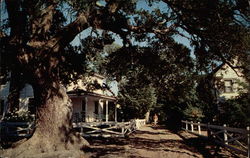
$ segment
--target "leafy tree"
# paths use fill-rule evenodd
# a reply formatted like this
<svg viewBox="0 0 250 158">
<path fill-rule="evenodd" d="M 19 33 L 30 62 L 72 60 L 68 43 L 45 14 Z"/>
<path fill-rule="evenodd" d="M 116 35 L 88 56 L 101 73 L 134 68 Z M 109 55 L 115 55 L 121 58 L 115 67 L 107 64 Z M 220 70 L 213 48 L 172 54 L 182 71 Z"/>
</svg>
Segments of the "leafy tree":
<svg viewBox="0 0 250 158">
<path fill-rule="evenodd" d="M 201 108 L 202 107 L 195 107 L 191 105 L 189 105 L 184 111 L 184 115 L 186 118 L 187 119 L 193 121 L 197 121 L 195 122 L 201 121 L 203 117 L 204 117 L 203 112 Z"/>
<path fill-rule="evenodd" d="M 140 72 L 139 79 L 145 79 L 145 84 L 150 83 L 164 87 L 160 92 L 171 95 L 169 101 L 182 100 L 178 95 L 187 93 L 187 89 L 182 80 L 189 85 L 186 75 L 191 59 L 188 52 L 173 41 L 173 35 L 179 34 L 185 36 L 184 31 L 188 36 L 195 48 L 195 54 L 198 60 L 198 68 L 204 72 L 211 70 L 212 65 L 217 61 L 229 63 L 235 56 L 239 56 L 241 60 L 246 59 L 246 47 L 242 47 L 243 34 L 249 34 L 248 24 L 249 20 L 249 5 L 247 0 L 235 1 L 217 0 L 212 2 L 208 0 L 196 1 L 163 0 L 147 1 L 149 9 L 161 2 L 167 6 L 167 10 L 156 9 L 152 11 L 136 9 L 138 2 L 133 0 L 82 0 L 78 1 L 72 0 L 59 1 L 55 0 L 44 1 L 26 0 L 5 0 L 7 13 L 7 23 L 1 29 L 1 55 L 11 60 L 4 65 L 12 75 L 11 79 L 13 99 L 18 98 L 18 92 L 22 84 L 18 82 L 29 83 L 33 87 L 37 109 L 37 126 L 34 135 L 27 141 L 15 149 L 25 155 L 30 151 L 39 152 L 48 152 L 72 147 L 74 149 L 83 143 L 71 133 L 71 106 L 64 88 L 60 84 L 76 80 L 86 71 L 86 53 L 99 54 L 94 49 L 102 49 L 105 45 L 113 42 L 107 34 L 111 32 L 123 39 L 123 47 L 110 57 L 119 67 L 120 71 L 114 75 L 117 80 L 128 73 L 121 68 L 131 67 L 129 58 L 136 68 L 148 67 Z M 75 49 L 70 46 L 70 42 L 80 33 L 84 30 L 90 29 L 91 26 L 92 31 L 103 30 L 103 34 L 98 37 L 93 35 L 87 48 L 83 42 L 80 48 Z M 134 51 L 134 41 L 148 41 L 152 49 L 140 51 Z M 127 60 L 119 64 L 123 60 L 115 60 L 120 57 Z M 154 66 L 155 72 L 148 68 Z M 164 60 L 157 60 L 163 56 Z"/>
<path fill-rule="evenodd" d="M 223 113 L 218 116 L 218 120 L 220 124 L 226 124 L 232 127 L 246 128 L 250 123 L 249 114 L 250 116 L 249 98 L 247 95 L 248 94 L 243 94 L 238 97 L 233 99 L 228 100 L 223 103 L 221 103 L 224 108 L 223 111 Z"/>
<path fill-rule="evenodd" d="M 124 117 L 127 120 L 136 118 L 143 119 L 145 118 L 145 114 L 150 110 L 153 109 L 156 104 L 157 99 L 156 96 L 155 92 L 155 88 L 152 87 L 152 85 L 145 85 L 139 82 L 138 82 L 136 78 L 130 78 L 127 82 L 120 84 L 119 88 L 119 92 L 118 96 L 119 100 L 118 101 L 121 105 Z"/>
</svg>

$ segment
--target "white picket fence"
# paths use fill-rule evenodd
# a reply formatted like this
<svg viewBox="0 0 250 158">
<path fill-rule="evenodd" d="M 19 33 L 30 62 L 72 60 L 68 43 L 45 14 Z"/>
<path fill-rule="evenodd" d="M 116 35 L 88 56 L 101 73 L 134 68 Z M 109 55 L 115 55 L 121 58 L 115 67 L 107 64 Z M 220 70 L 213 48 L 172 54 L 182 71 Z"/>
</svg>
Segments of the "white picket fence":
<svg viewBox="0 0 250 158">
<path fill-rule="evenodd" d="M 146 123 L 145 119 L 137 119 L 127 122 L 116 122 L 112 121 L 108 122 L 83 122 L 73 123 L 73 128 L 78 129 L 76 128 L 80 129 L 80 132 L 82 136 L 87 137 L 123 137 L 126 135 L 128 135 L 133 132 L 139 129 L 146 124 L 145 121 Z"/>
<path fill-rule="evenodd" d="M 225 124 L 222 126 L 208 124 L 200 123 L 201 122 L 195 123 L 191 121 L 181 121 L 184 126 L 184 128 L 182 125 L 182 129 L 193 134 L 203 137 L 207 138 L 211 138 L 217 143 L 221 145 L 229 148 L 235 151 L 243 154 L 250 158 L 250 127 L 245 128 L 247 129 L 237 128 L 227 127 Z"/>
<path fill-rule="evenodd" d="M 135 120 L 136 128 L 136 129 L 140 129 L 141 127 L 146 125 L 146 120 L 144 119 L 137 119 Z"/>
</svg>

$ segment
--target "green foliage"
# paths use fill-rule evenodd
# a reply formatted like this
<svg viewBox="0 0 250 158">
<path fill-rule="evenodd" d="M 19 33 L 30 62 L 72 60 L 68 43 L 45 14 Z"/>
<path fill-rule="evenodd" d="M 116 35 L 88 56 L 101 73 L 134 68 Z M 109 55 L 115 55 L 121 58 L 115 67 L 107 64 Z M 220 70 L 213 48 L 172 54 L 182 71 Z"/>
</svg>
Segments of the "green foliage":
<svg viewBox="0 0 250 158">
<path fill-rule="evenodd" d="M 250 125 L 250 107 L 249 105 L 250 101 L 249 94 L 243 94 L 238 97 L 234 99 L 231 99 L 226 101 L 219 106 L 222 106 L 223 108 L 223 113 L 218 116 L 218 120 L 220 124 L 227 124 L 232 127 L 236 127 L 245 128 Z"/>
<path fill-rule="evenodd" d="M 13 122 L 31 122 L 35 120 L 35 116 L 30 114 L 30 112 L 26 110 L 19 110 L 17 111 L 16 111 L 12 113 L 7 113 L 4 119 L 4 121 Z"/>
<path fill-rule="evenodd" d="M 206 116 L 207 120 L 211 120 L 216 114 L 213 87 L 211 78 L 199 78 L 197 74 L 208 74 L 220 62 L 226 63 L 231 61 L 237 56 L 242 63 L 245 75 L 249 76 L 249 5 L 247 0 L 236 1 L 220 0 L 211 1 L 207 0 L 197 1 L 162 0 L 162 4 L 166 4 L 166 11 L 155 7 L 159 0 L 149 0 L 147 8 L 138 10 L 141 1 L 131 0 L 75 0 L 53 1 L 27 1 L 23 0 L 18 3 L 9 5 L 6 27 L 1 27 L 1 35 L 3 31 L 7 36 L 0 36 L 1 60 L 1 74 L 17 70 L 22 76 L 25 83 L 37 84 L 52 83 L 56 80 L 65 84 L 76 80 L 86 73 L 96 72 L 108 75 L 119 82 L 125 79 L 125 83 L 121 83 L 120 101 L 130 110 L 134 109 L 134 116 L 142 117 L 146 111 L 155 106 L 156 102 L 174 119 L 174 113 L 180 117 L 193 117 L 195 113 L 201 118 L 201 113 Z M 190 49 L 174 41 L 174 35 L 185 36 L 194 48 L 195 59 L 191 57 Z M 79 46 L 72 47 L 69 42 L 82 31 L 90 29 L 90 35 L 81 40 Z M 123 44 L 121 48 L 105 50 L 105 46 L 113 43 L 115 36 L 122 39 Z M 55 5 L 52 12 L 44 9 L 52 4 Z M 80 20 L 71 22 L 83 13 L 85 17 Z M 38 28 L 32 28 L 34 20 Z M 79 22 L 84 22 L 88 21 L 86 25 Z M 50 40 L 53 45 L 46 43 Z M 53 16 L 46 16 L 50 12 Z M 29 60 L 23 61 L 27 56 Z M 16 29 L 17 23 L 20 28 Z M 23 32 L 15 34 L 20 30 Z M 16 60 L 18 56 L 20 60 Z"/>
<path fill-rule="evenodd" d="M 141 119 L 145 118 L 145 114 L 150 110 L 156 105 L 156 99 L 155 88 L 154 88 L 150 85 L 144 85 L 140 83 L 138 83 L 136 79 L 132 79 L 127 82 L 124 83 L 119 86 L 120 90 L 118 96 L 118 101 L 120 105 L 121 103 L 122 110 L 124 114 L 124 118 L 130 120 L 128 119 L 141 118 Z"/>
<path fill-rule="evenodd" d="M 201 108 L 202 107 L 195 107 L 191 105 L 190 105 L 184 110 L 183 114 L 184 112 L 184 118 L 191 121 L 195 121 L 197 122 L 202 120 L 202 118 L 204 118 L 203 112 Z"/>
</svg>

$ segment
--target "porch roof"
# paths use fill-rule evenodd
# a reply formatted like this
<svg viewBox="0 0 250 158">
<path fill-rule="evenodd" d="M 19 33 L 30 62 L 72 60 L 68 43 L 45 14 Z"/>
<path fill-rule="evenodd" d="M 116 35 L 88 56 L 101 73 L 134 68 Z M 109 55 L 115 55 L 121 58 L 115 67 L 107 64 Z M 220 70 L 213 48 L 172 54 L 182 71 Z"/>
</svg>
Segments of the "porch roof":
<svg viewBox="0 0 250 158">
<path fill-rule="evenodd" d="M 104 99 L 113 100 L 113 101 L 117 100 L 117 98 L 113 96 L 109 96 L 105 95 L 92 92 L 87 91 L 80 89 L 74 89 L 76 90 L 68 91 L 67 93 L 69 96 L 70 97 L 86 96 L 92 96 Z"/>
</svg>

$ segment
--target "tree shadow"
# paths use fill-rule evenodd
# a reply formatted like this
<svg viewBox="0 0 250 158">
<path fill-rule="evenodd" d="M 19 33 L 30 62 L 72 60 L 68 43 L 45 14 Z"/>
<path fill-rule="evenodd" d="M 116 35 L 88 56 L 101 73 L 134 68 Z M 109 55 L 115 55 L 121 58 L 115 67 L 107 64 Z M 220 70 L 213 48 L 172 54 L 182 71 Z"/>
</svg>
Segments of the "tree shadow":
<svg viewBox="0 0 250 158">
<path fill-rule="evenodd" d="M 237 158 L 241 156 L 239 156 L 228 149 L 220 146 L 221 145 L 216 144 L 212 139 L 207 139 L 199 137 L 191 138 L 187 138 L 182 135 L 180 131 L 179 133 L 176 134 L 178 135 L 183 139 L 185 144 L 190 147 L 194 147 L 197 151 L 205 157 L 210 158 L 218 157 L 222 158 L 235 157 Z"/>
<path fill-rule="evenodd" d="M 168 134 L 168 130 L 162 126 L 154 127 L 154 129 L 165 129 L 166 131 L 161 132 L 141 131 L 137 131 L 128 137 L 124 138 L 86 138 L 88 142 L 89 142 L 91 146 L 85 150 L 86 153 L 90 153 L 94 155 L 93 157 L 98 157 L 103 156 L 107 154 L 116 155 L 129 154 L 131 157 L 135 154 L 130 151 L 126 150 L 126 147 L 133 149 L 145 150 L 154 152 L 161 151 L 183 154 L 187 155 L 191 157 L 199 157 L 196 155 L 202 155 L 203 157 L 210 158 L 219 157 L 223 158 L 230 157 L 238 157 L 229 152 L 225 152 L 225 149 L 217 145 L 211 141 L 203 139 L 198 137 L 193 138 L 188 138 L 180 132 L 176 133 L 180 138 L 179 139 L 173 138 L 174 139 L 168 138 L 159 138 L 155 139 L 150 136 L 155 135 L 163 134 L 165 135 Z M 171 133 L 169 131 L 169 136 Z M 139 136 L 144 135 L 141 137 Z"/>
<path fill-rule="evenodd" d="M 155 135 L 163 134 L 166 135 L 170 135 L 171 133 L 165 131 L 157 132 L 143 131 L 137 131 L 132 135 L 137 134 L 142 134 Z"/>
<path fill-rule="evenodd" d="M 125 138 L 119 138 L 121 137 L 113 138 L 109 138 L 95 137 L 97 138 L 87 137 L 89 138 L 85 138 L 90 144 L 90 146 L 88 148 L 84 149 L 84 152 L 87 154 L 91 154 L 90 158 L 91 157 L 98 157 L 103 156 L 107 154 L 117 155 L 117 156 L 125 153 L 126 151 L 124 147 L 124 146 L 129 144 L 129 141 Z"/>
<path fill-rule="evenodd" d="M 155 152 L 163 150 L 167 152 L 172 152 L 184 154 L 194 157 L 198 157 L 196 155 L 191 153 L 187 151 L 180 151 L 178 150 L 179 148 L 184 149 L 183 140 L 167 139 L 162 139 L 158 140 L 147 138 L 142 138 L 134 137 L 135 134 L 141 134 L 141 133 L 145 134 L 145 133 L 141 131 L 137 131 L 136 133 L 126 138 L 87 138 L 88 141 L 91 145 L 89 149 L 83 150 L 87 153 L 91 153 L 95 155 L 92 157 L 97 157 L 107 155 L 105 154 L 120 155 L 126 153 L 124 152 L 130 153 L 125 148 L 126 145 L 133 149 L 141 149 L 149 151 Z M 131 155 L 129 156 L 131 156 L 135 153 L 131 153 Z"/>
<path fill-rule="evenodd" d="M 125 153 L 125 149 L 122 147 L 109 147 L 105 146 L 105 148 L 103 147 L 104 148 L 100 147 L 91 147 L 84 149 L 84 152 L 88 154 L 89 153 L 95 153 L 90 156 L 91 157 L 98 157 L 103 156 L 107 154 L 111 154 L 112 152 L 112 155 L 119 155 L 123 153 Z"/>
<path fill-rule="evenodd" d="M 188 156 L 197 157 L 198 158 L 198 156 L 194 154 L 189 153 L 184 151 L 180 151 L 168 149 L 164 149 L 164 151 L 178 153 L 183 154 L 187 154 Z"/>
<path fill-rule="evenodd" d="M 224 158 L 222 157 L 240 157 L 238 156 L 226 149 L 218 145 L 210 139 L 207 139 L 199 137 L 195 137 L 189 138 L 185 137 L 179 129 L 173 128 L 165 128 L 167 127 L 163 125 L 161 126 L 152 126 L 152 128 L 156 130 L 161 129 L 166 129 L 172 132 L 169 133 L 174 133 L 178 135 L 183 141 L 182 140 L 183 145 L 179 146 L 179 148 L 185 149 L 190 151 L 194 153 L 198 153 L 208 158 L 220 157 Z"/>
<path fill-rule="evenodd" d="M 148 126 L 155 130 L 166 130 L 166 126 L 164 125 L 152 125 Z"/>
</svg>

